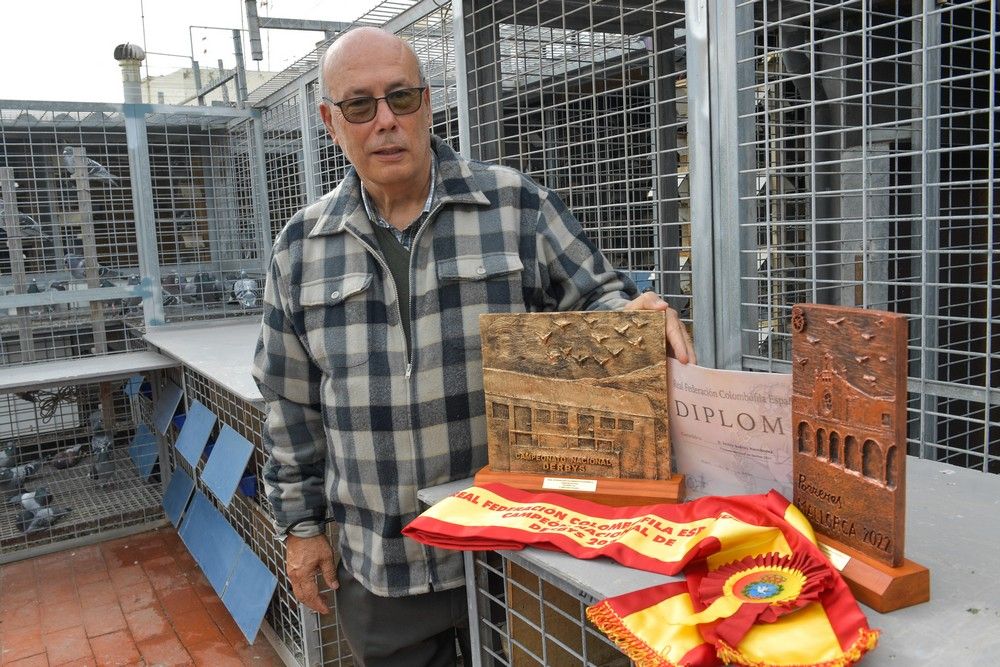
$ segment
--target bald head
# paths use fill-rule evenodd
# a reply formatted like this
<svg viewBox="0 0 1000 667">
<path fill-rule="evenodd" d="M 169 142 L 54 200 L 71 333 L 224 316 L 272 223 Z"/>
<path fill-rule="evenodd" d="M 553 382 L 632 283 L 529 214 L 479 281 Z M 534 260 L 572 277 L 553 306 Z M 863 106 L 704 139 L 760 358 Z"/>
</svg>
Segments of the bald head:
<svg viewBox="0 0 1000 667">
<path fill-rule="evenodd" d="M 425 86 L 427 82 L 421 63 L 411 45 L 395 34 L 379 28 L 365 26 L 354 28 L 344 33 L 327 48 L 320 62 L 319 83 L 321 96 L 331 96 L 331 91 L 335 94 L 339 94 L 335 89 L 337 85 L 337 73 L 344 63 L 361 56 L 361 52 L 377 51 L 381 54 L 404 61 L 408 60 L 417 70 L 420 85 Z"/>
</svg>

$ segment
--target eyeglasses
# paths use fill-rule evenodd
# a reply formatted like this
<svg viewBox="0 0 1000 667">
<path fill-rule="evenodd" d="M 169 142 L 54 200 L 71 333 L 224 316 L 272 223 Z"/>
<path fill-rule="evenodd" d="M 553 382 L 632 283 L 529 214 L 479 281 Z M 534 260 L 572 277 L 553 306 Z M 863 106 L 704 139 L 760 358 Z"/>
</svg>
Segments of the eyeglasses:
<svg viewBox="0 0 1000 667">
<path fill-rule="evenodd" d="M 344 117 L 348 122 L 357 124 L 371 121 L 376 115 L 379 100 L 384 100 L 391 111 L 397 116 L 413 114 L 421 107 L 424 92 L 427 87 L 415 87 L 396 90 L 382 97 L 366 96 L 351 98 L 336 102 L 324 95 L 323 99 L 333 105 L 339 107 Z"/>
</svg>

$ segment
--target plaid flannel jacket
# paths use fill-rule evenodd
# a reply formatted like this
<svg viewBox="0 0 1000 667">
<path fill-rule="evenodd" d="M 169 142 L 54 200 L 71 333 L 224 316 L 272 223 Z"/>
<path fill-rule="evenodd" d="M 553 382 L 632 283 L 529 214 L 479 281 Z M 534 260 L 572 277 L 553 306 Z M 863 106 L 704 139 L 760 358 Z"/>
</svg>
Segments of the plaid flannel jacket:
<svg viewBox="0 0 1000 667">
<path fill-rule="evenodd" d="M 294 215 L 275 240 L 263 301 L 263 323 L 252 372 L 269 408 L 263 442 L 268 455 L 263 482 L 280 531 L 301 520 L 330 518 L 339 525 L 339 552 L 348 571 L 369 590 L 379 595 L 400 596 L 456 587 L 464 583 L 461 554 L 428 547 L 401 536 L 401 529 L 421 512 L 417 490 L 471 476 L 486 463 L 486 431 L 478 317 L 483 313 L 621 308 L 635 293 L 635 285 L 608 264 L 558 197 L 513 169 L 465 160 L 434 136 L 432 145 L 438 159 L 433 209 L 413 242 L 410 264 L 411 341 L 405 341 L 393 278 L 383 258 L 363 205 L 359 178 L 352 169 L 335 190 Z"/>
</svg>

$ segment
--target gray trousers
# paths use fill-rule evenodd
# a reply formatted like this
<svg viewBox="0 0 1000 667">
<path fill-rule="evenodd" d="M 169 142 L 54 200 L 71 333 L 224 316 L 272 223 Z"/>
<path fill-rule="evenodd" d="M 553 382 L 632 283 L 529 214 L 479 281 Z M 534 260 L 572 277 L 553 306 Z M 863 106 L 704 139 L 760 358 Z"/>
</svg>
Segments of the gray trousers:
<svg viewBox="0 0 1000 667">
<path fill-rule="evenodd" d="M 338 564 L 339 587 L 336 593 L 336 605 L 341 628 L 351 649 L 356 667 L 451 667 L 460 663 L 456 651 L 456 639 L 460 644 L 466 665 L 471 664 L 466 591 L 464 587 L 450 590 L 403 597 L 382 597 L 369 592 L 346 571 L 342 564 Z"/>
</svg>

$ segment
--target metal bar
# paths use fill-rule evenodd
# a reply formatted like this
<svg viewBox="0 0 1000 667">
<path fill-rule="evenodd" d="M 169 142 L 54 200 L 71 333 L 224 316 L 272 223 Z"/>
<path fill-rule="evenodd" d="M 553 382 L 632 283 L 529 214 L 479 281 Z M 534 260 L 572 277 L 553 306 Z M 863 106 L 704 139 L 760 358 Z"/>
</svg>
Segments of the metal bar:
<svg viewBox="0 0 1000 667">
<path fill-rule="evenodd" d="M 715 279 L 713 219 L 711 133 L 709 71 L 708 12 L 705 2 L 688 2 L 686 9 L 686 45 L 687 49 L 689 178 L 691 219 L 692 293 L 694 305 L 694 344 L 699 364 L 708 367 L 717 367 L 717 324 L 715 320 Z"/>
<path fill-rule="evenodd" d="M 305 80 L 299 80 L 297 97 L 299 118 L 299 135 L 301 139 L 299 153 L 302 157 L 301 161 L 303 169 L 303 193 L 307 202 L 316 201 L 320 195 L 316 173 L 316 165 L 313 158 L 316 154 L 317 148 L 311 125 L 309 121 L 317 111 L 309 105 L 308 85 Z"/>
<path fill-rule="evenodd" d="M 6 229 L 7 247 L 13 279 L 15 296 L 34 296 L 26 293 L 24 256 L 21 241 L 20 222 L 13 170 L 9 167 L 0 167 L 0 191 L 4 204 L 2 221 Z M 29 311 L 23 306 L 17 309 L 20 348 L 23 360 L 34 361 L 35 356 L 33 336 L 29 324 Z"/>
<path fill-rule="evenodd" d="M 72 147 L 74 157 L 72 178 L 76 186 L 81 235 L 83 242 L 83 256 L 85 264 L 85 274 L 88 287 L 92 289 L 100 287 L 100 280 L 98 274 L 98 257 L 93 215 L 87 157 L 85 148 L 81 146 Z M 100 303 L 90 302 L 95 353 L 102 354 L 107 352 L 107 345 L 104 312 Z"/>
<path fill-rule="evenodd" d="M 743 287 L 739 278 L 757 268 L 747 260 L 755 246 L 751 223 L 756 217 L 755 204 L 741 193 L 756 195 L 753 178 L 745 169 L 755 162 L 754 150 L 740 144 L 740 137 L 752 136 L 754 129 L 752 117 L 754 73 L 751 68 L 739 67 L 738 63 L 748 61 L 753 54 L 753 36 L 747 32 L 753 27 L 753 7 L 747 4 L 737 6 L 730 2 L 710 4 L 709 37 L 712 78 L 712 164 L 730 166 L 715 171 L 713 217 L 714 237 L 717 241 L 714 251 L 720 266 L 740 267 L 740 271 L 724 271 L 716 277 L 716 361 L 719 368 L 738 370 L 742 368 L 742 337 L 730 334 L 743 329 L 742 312 L 752 312 L 741 308 Z M 757 327 L 757 322 L 747 322 L 747 326 Z"/>
<path fill-rule="evenodd" d="M 935 221 L 940 213 L 939 187 L 928 185 L 940 183 L 940 123 L 934 119 L 940 115 L 940 86 L 937 82 L 941 72 L 940 49 L 941 30 L 940 15 L 933 12 L 935 0 L 922 0 L 921 38 L 922 61 L 919 67 L 920 92 L 917 118 L 918 130 L 914 141 L 920 141 L 921 157 L 920 177 L 921 181 L 921 305 L 920 322 L 921 334 L 917 345 L 920 352 L 920 458 L 934 458 L 931 443 L 937 442 L 937 397 L 929 391 L 931 381 L 937 380 L 938 366 L 938 327 L 935 319 L 938 314 L 938 288 L 934 285 L 938 279 L 939 269 L 937 256 L 938 232 Z"/>
<path fill-rule="evenodd" d="M 457 96 L 459 137 L 458 148 L 460 154 L 467 159 L 471 157 L 470 100 L 469 96 L 468 49 L 467 40 L 471 38 L 465 32 L 464 0 L 451 0 L 452 22 L 452 42 L 454 46 L 456 92 Z"/>
<path fill-rule="evenodd" d="M 125 105 L 125 112 L 131 186 L 135 218 L 138 260 L 141 278 L 143 319 L 146 327 L 164 323 L 163 297 L 159 258 L 156 247 L 156 235 L 152 191 L 148 184 L 152 183 L 146 121 L 147 105 Z"/>
</svg>

